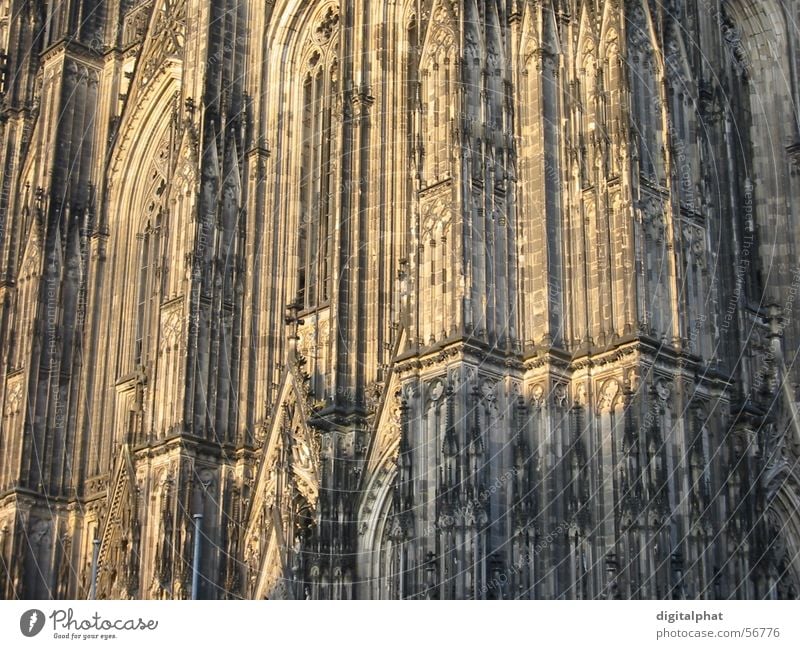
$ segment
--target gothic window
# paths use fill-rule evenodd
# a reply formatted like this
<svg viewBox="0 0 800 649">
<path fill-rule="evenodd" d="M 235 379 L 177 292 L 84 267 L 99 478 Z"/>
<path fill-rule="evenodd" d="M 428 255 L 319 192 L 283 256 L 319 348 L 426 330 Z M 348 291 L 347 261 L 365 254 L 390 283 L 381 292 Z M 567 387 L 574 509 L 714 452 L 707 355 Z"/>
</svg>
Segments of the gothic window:
<svg viewBox="0 0 800 649">
<path fill-rule="evenodd" d="M 137 365 L 141 363 L 144 322 L 143 323 L 147 288 L 147 278 L 149 262 L 149 241 L 150 235 L 148 230 L 141 238 L 139 260 L 138 280 L 137 287 L 137 310 L 136 329 L 135 352 L 135 361 Z"/>
<path fill-rule="evenodd" d="M 603 74 L 605 109 L 604 119 L 605 123 L 605 136 L 609 139 L 610 147 L 607 163 L 607 171 L 611 177 L 619 176 L 619 153 L 618 148 L 620 140 L 623 136 L 621 108 L 622 104 L 621 95 L 622 83 L 618 42 L 616 32 L 610 30 L 605 36 L 605 54 Z"/>
<path fill-rule="evenodd" d="M 158 302 L 161 290 L 156 278 L 160 277 L 160 241 L 167 185 L 166 178 L 169 174 L 170 137 L 168 132 L 162 138 L 150 165 L 146 180 L 148 184 L 142 197 L 145 207 L 140 221 L 143 225 L 136 234 L 135 245 L 130 253 L 134 256 L 131 265 L 131 271 L 134 277 L 134 282 L 131 311 L 135 309 L 134 324 L 134 352 L 133 357 L 135 366 L 145 366 L 149 359 L 151 343 L 156 334 Z"/>
<path fill-rule="evenodd" d="M 420 66 L 421 78 L 422 126 L 426 183 L 435 183 L 449 178 L 452 172 L 450 157 L 454 117 L 455 93 L 455 38 L 449 16 L 445 10 L 440 7 L 432 19 L 431 33 Z"/>
<path fill-rule="evenodd" d="M 2 59 L 7 52 L 8 45 L 9 21 L 10 10 L 9 9 L 9 0 L 3 0 L 0 3 L 0 66 L 1 68 L 4 62 Z"/>
<path fill-rule="evenodd" d="M 724 107 L 731 126 L 728 137 L 730 168 L 733 173 L 731 192 L 741 221 L 738 226 L 743 229 L 743 241 L 752 242 L 756 236 L 756 210 L 758 197 L 754 180 L 761 180 L 760 187 L 765 188 L 764 180 L 771 175 L 772 162 L 762 165 L 753 147 L 753 142 L 765 142 L 768 149 L 772 149 L 780 126 L 768 124 L 768 113 L 762 112 L 767 102 L 764 92 L 766 71 L 754 70 L 747 48 L 742 40 L 738 25 L 727 15 L 723 14 L 723 32 L 725 52 L 729 69 L 730 90 Z M 763 279 L 760 275 L 760 259 L 748 265 L 749 272 L 743 274 L 741 279 L 744 290 L 750 297 L 761 296 Z M 775 69 L 780 69 L 780 63 L 774 60 L 771 66 Z M 753 97 L 758 99 L 751 103 Z"/>
<path fill-rule="evenodd" d="M 305 309 L 311 309 L 326 304 L 330 297 L 331 276 L 332 230 L 331 225 L 332 199 L 335 194 L 335 182 L 333 178 L 332 151 L 334 144 L 333 104 L 338 92 L 338 73 L 336 60 L 329 61 L 316 49 L 307 61 L 308 70 L 304 77 L 301 95 L 301 149 L 299 193 L 300 219 L 298 250 L 298 289 L 301 305 Z"/>
<path fill-rule="evenodd" d="M 418 73 L 418 66 L 417 51 L 419 46 L 418 41 L 418 31 L 416 17 L 412 17 L 407 27 L 406 34 L 406 48 L 407 48 L 405 65 L 406 75 L 406 125 L 405 123 L 409 151 L 413 151 L 414 139 L 414 115 L 418 98 L 417 93 Z"/>
<path fill-rule="evenodd" d="M 147 352 L 149 345 L 151 315 L 154 307 L 155 293 L 154 278 L 156 266 L 156 234 L 148 221 L 143 233 L 137 236 L 139 248 L 137 276 L 135 349 L 134 358 L 136 365 L 144 365 L 147 360 Z"/>
<path fill-rule="evenodd" d="M 590 40 L 584 45 L 584 55 L 581 67 L 580 90 L 580 99 L 582 138 L 581 146 L 583 151 L 582 160 L 583 166 L 582 171 L 584 186 L 592 185 L 594 180 L 592 172 L 594 160 L 594 149 L 596 133 L 596 110 L 595 93 L 596 85 L 596 60 L 594 54 L 595 44 Z"/>
<path fill-rule="evenodd" d="M 640 170 L 643 175 L 657 182 L 661 176 L 661 136 L 659 123 L 661 112 L 660 98 L 652 52 L 649 45 L 638 53 L 638 63 L 632 69 L 633 74 L 635 127 L 638 132 L 640 146 L 639 151 Z"/>
<path fill-rule="evenodd" d="M 677 187 L 679 191 L 681 205 L 691 209 L 695 207 L 695 186 L 698 181 L 697 175 L 698 165 L 696 161 L 696 135 L 693 127 L 692 116 L 698 113 L 699 107 L 695 105 L 690 89 L 690 82 L 682 75 L 675 73 L 670 78 L 669 96 L 670 100 L 670 123 L 668 131 L 668 141 L 672 149 L 672 153 L 678 177 Z"/>
<path fill-rule="evenodd" d="M 664 63 L 669 112 L 668 117 L 667 141 L 670 147 L 673 165 L 673 171 L 677 177 L 676 186 L 679 192 L 681 205 L 688 209 L 695 209 L 697 196 L 695 189 L 699 181 L 699 163 L 697 145 L 697 134 L 693 117 L 700 112 L 701 108 L 695 101 L 697 83 L 693 80 L 689 63 L 678 41 L 674 40 L 667 44 Z"/>
</svg>

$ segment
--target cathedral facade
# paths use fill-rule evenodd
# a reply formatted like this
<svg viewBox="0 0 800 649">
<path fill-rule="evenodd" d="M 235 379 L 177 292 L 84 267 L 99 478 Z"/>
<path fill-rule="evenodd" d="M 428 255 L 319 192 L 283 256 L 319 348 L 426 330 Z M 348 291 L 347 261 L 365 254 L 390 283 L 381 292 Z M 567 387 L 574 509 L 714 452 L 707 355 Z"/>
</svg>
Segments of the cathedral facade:
<svg viewBox="0 0 800 649">
<path fill-rule="evenodd" d="M 800 595 L 800 234 L 799 42 L 797 0 L 126 0 L 0 0 L 0 592 L 6 598 L 289 598 L 297 599 L 796 598 Z"/>
</svg>

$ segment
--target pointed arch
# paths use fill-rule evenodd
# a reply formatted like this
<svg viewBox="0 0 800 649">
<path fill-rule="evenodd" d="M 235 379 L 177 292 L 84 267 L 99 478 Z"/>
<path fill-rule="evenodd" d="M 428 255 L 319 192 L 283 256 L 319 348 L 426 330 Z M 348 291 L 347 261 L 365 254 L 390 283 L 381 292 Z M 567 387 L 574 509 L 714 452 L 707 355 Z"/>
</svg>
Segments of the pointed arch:
<svg viewBox="0 0 800 649">
<path fill-rule="evenodd" d="M 108 236 L 106 263 L 100 266 L 99 285 L 102 294 L 97 296 L 103 330 L 99 335 L 107 338 L 110 353 L 100 359 L 95 386 L 97 400 L 110 399 L 108 420 L 114 422 L 113 433 L 102 436 L 97 447 L 92 449 L 92 461 L 97 467 L 112 466 L 115 447 L 128 435 L 132 444 L 142 431 L 150 429 L 150 418 L 146 416 L 151 404 L 144 367 L 154 367 L 158 340 L 161 278 L 165 277 L 163 254 L 164 233 L 168 224 L 167 195 L 174 169 L 174 152 L 177 128 L 174 117 L 180 90 L 181 69 L 174 64 L 163 70 L 139 96 L 137 104 L 126 114 L 118 137 L 111 150 L 107 170 L 106 209 L 100 210 L 98 230 Z"/>
<path fill-rule="evenodd" d="M 311 414 L 302 385 L 303 379 L 293 367 L 285 372 L 271 424 L 266 436 L 245 527 L 243 548 L 247 577 L 247 597 L 255 599 L 295 598 L 303 596 L 307 586 L 305 578 L 311 569 L 310 553 L 305 549 L 317 520 L 317 509 L 321 484 L 320 447 L 316 433 L 308 424 Z"/>
<path fill-rule="evenodd" d="M 396 599 L 402 596 L 400 588 L 402 570 L 399 556 L 395 556 L 404 539 L 398 528 L 395 533 L 389 533 L 395 522 L 396 515 L 393 505 L 393 497 L 397 475 L 397 455 L 399 444 L 399 437 L 385 448 L 384 452 L 377 465 L 365 490 L 359 513 L 360 526 L 358 559 L 359 569 L 364 585 L 361 597 L 372 599 Z"/>
<path fill-rule="evenodd" d="M 129 599 L 139 596 L 139 576 L 141 557 L 141 529 L 138 510 L 138 490 L 134 468 L 128 445 L 123 444 L 119 455 L 111 484 L 109 504 L 99 535 L 100 544 L 98 563 L 102 577 L 98 589 L 98 598 L 116 599 L 120 598 Z"/>
<path fill-rule="evenodd" d="M 769 562 L 767 592 L 767 597 L 782 599 L 800 599 L 800 522 L 796 513 L 800 510 L 800 481 L 787 464 L 782 464 L 771 471 L 767 482 L 767 505 L 765 515 L 767 540 L 764 559 Z"/>
<path fill-rule="evenodd" d="M 730 179 L 739 194 L 733 197 L 748 232 L 756 230 L 761 258 L 759 286 L 753 286 L 754 295 L 786 296 L 796 283 L 797 261 L 800 251 L 800 216 L 796 207 L 800 198 L 800 184 L 797 180 L 800 167 L 800 115 L 797 104 L 798 81 L 796 76 L 797 38 L 784 3 L 774 0 L 726 0 L 721 7 L 720 30 L 730 84 L 730 93 L 721 100 L 731 120 L 731 139 L 737 161 L 737 178 Z M 792 350 L 787 361 L 796 381 L 800 365 L 795 361 L 800 339 L 800 305 L 796 300 L 786 328 L 787 350 Z"/>
<path fill-rule="evenodd" d="M 664 178 L 663 150 L 664 146 L 662 126 L 663 112 L 660 89 L 661 68 L 658 49 L 648 6 L 636 1 L 626 11 L 626 50 L 627 70 L 632 98 L 632 111 L 633 127 L 637 134 L 639 167 L 641 176 L 654 185 L 663 184 Z"/>
<path fill-rule="evenodd" d="M 423 153 L 422 177 L 424 183 L 429 185 L 449 179 L 453 173 L 451 155 L 456 102 L 454 101 L 456 85 L 457 41 L 457 25 L 449 3 L 440 1 L 435 4 L 428 22 L 421 54 L 419 68 L 420 72 L 421 126 Z M 472 31 L 468 31 L 465 37 L 465 58 L 477 58 L 480 44 L 471 37 Z"/>
<path fill-rule="evenodd" d="M 339 92 L 339 5 L 329 3 L 320 7 L 311 20 L 310 34 L 305 40 L 297 60 L 301 87 L 298 111 L 300 115 L 299 136 L 300 156 L 299 185 L 299 208 L 297 294 L 303 309 L 314 309 L 327 304 L 331 295 L 333 207 L 336 183 L 334 175 L 336 168 L 333 158 L 336 139 L 335 107 Z"/>
<path fill-rule="evenodd" d="M 163 229 L 166 224 L 167 204 L 167 187 L 171 180 L 174 163 L 175 131 L 172 116 L 175 106 L 177 88 L 167 82 L 153 99 L 152 109 L 145 113 L 145 126 L 138 131 L 138 137 L 131 144 L 117 179 L 136 178 L 141 182 L 123 182 L 112 188 L 111 204 L 119 206 L 115 221 L 108 225 L 118 266 L 115 270 L 135 279 L 124 293 L 117 310 L 123 315 L 118 329 L 120 340 L 119 374 L 126 374 L 138 366 L 143 366 L 153 357 L 151 353 L 157 336 L 160 287 L 157 282 L 163 253 Z"/>
</svg>

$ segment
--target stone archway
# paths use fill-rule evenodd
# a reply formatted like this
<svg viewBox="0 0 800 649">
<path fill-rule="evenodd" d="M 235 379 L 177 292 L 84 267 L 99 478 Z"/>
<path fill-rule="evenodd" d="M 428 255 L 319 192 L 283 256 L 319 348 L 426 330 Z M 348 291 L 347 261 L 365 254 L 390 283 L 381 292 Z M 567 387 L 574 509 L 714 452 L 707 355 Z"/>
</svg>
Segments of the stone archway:
<svg viewBox="0 0 800 649">
<path fill-rule="evenodd" d="M 800 272 L 797 262 L 800 250 L 800 222 L 795 205 L 800 204 L 800 132 L 796 102 L 797 80 L 792 60 L 795 47 L 793 34 L 788 28 L 788 21 L 780 2 L 773 0 L 728 0 L 723 3 L 719 20 L 724 52 L 728 60 L 732 86 L 730 95 L 722 99 L 733 115 L 732 138 L 742 150 L 747 175 L 743 209 L 744 223 L 751 221 L 757 230 L 761 263 L 762 303 L 771 299 L 784 303 Z M 787 349 L 796 350 L 800 339 L 800 302 L 795 301 L 792 314 L 786 325 Z M 800 367 L 792 369 L 794 381 L 800 379 Z M 792 358 L 787 358 L 787 366 L 797 365 Z"/>
</svg>

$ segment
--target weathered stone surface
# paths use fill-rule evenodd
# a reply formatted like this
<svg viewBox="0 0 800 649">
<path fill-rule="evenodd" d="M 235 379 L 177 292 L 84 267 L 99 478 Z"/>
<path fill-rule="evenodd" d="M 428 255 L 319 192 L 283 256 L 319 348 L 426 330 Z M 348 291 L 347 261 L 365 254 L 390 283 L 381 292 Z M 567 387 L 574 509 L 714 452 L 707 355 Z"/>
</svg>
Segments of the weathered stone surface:
<svg viewBox="0 0 800 649">
<path fill-rule="evenodd" d="M 207 598 L 797 598 L 800 594 L 800 423 L 797 400 L 800 305 L 797 71 L 799 2 L 770 0 L 438 0 L 374 2 L 226 0 L 69 0 L 59 3 L 3 3 L 0 13 L 0 596 L 83 598 L 90 592 L 94 541 L 98 540 L 98 598 L 187 598 L 191 593 L 196 513 L 203 515 L 200 596 Z"/>
</svg>

